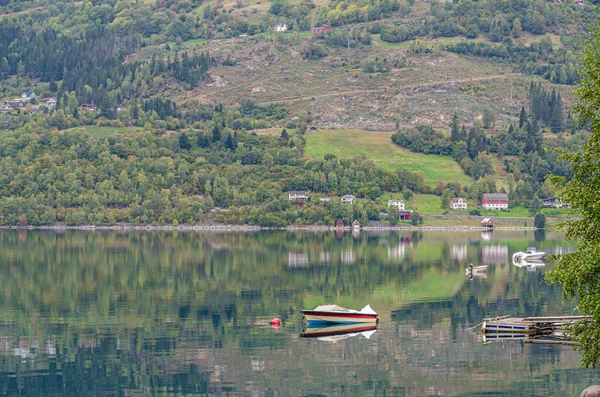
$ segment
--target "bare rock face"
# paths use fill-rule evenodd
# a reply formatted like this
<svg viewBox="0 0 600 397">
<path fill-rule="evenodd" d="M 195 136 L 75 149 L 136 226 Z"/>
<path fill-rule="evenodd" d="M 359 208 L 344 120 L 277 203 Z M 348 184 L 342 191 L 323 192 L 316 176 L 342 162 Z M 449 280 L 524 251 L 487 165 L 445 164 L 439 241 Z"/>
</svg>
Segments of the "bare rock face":
<svg viewBox="0 0 600 397">
<path fill-rule="evenodd" d="M 600 385 L 592 385 L 584 390 L 581 394 L 580 397 L 600 397 Z"/>
</svg>

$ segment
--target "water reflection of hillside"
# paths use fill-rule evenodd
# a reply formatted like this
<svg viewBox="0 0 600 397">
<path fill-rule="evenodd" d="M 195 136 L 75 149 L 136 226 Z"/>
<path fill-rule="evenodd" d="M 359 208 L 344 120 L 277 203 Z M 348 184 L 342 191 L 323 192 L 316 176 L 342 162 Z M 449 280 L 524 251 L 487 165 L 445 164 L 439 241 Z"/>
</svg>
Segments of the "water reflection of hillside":
<svg viewBox="0 0 600 397">
<path fill-rule="evenodd" d="M 477 232 L 464 235 L 461 241 L 454 233 L 386 233 L 337 236 L 333 233 L 142 233 L 26 232 L 0 231 L 0 268 L 4 277 L 0 296 L 0 389 L 11 395 L 81 395 L 91 389 L 107 395 L 127 394 L 218 395 L 305 395 L 309 394 L 388 395 L 466 394 L 470 393 L 522 395 L 541 387 L 545 376 L 560 377 L 554 386 L 563 395 L 572 395 L 581 382 L 594 383 L 578 369 L 577 356 L 569 349 L 554 348 L 538 353 L 538 347 L 499 343 L 484 346 L 469 329 L 487 316 L 502 314 L 548 315 L 571 310 L 562 304 L 560 288 L 542 283 L 546 268 L 532 274 L 502 261 L 489 265 L 488 279 L 471 282 L 464 275 L 464 263 L 481 261 L 487 246 L 512 252 L 530 244 L 534 236 L 525 233 L 497 235 L 489 242 L 481 241 Z M 332 345 L 298 340 L 303 326 L 298 310 L 330 301 L 353 308 L 369 302 L 381 314 L 382 324 L 372 339 L 356 338 Z M 558 238 L 549 235 L 537 246 L 549 252 L 572 249 Z M 287 325 L 276 331 L 267 324 L 276 315 Z"/>
</svg>

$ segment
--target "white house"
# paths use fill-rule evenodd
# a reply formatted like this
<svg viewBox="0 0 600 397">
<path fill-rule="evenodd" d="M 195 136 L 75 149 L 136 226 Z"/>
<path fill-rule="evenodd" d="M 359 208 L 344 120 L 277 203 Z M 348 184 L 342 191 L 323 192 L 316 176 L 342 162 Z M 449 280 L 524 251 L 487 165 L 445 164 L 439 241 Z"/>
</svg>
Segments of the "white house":
<svg viewBox="0 0 600 397">
<path fill-rule="evenodd" d="M 399 210 L 397 211 L 401 211 L 405 210 L 405 205 L 403 200 L 388 200 L 388 208 L 392 206 L 396 207 Z"/>
<path fill-rule="evenodd" d="M 37 96 L 33 91 L 29 90 L 22 93 L 21 98 L 22 101 L 29 102 L 31 99 L 36 98 L 37 100 Z"/>
<path fill-rule="evenodd" d="M 454 210 L 467 210 L 467 202 L 466 198 L 462 198 L 458 197 L 460 198 L 452 198 L 450 204 L 450 208 Z"/>
<path fill-rule="evenodd" d="M 307 192 L 305 191 L 290 191 L 289 194 L 289 199 L 290 201 L 301 200 L 307 200 L 308 198 Z"/>
<path fill-rule="evenodd" d="M 331 201 L 331 197 L 330 196 L 327 196 L 323 197 L 319 197 L 319 200 L 322 202 L 329 202 Z"/>
<path fill-rule="evenodd" d="M 356 199 L 356 197 L 352 195 L 345 195 L 341 197 L 341 202 L 344 203 L 349 204 L 353 204 Z"/>
<path fill-rule="evenodd" d="M 278 23 L 275 27 L 275 31 L 278 32 L 284 32 L 288 30 L 288 28 L 286 24 L 284 23 Z"/>
<path fill-rule="evenodd" d="M 53 98 L 49 98 L 46 102 L 46 104 L 48 107 L 52 107 L 55 106 L 57 101 L 56 98 L 52 97 Z"/>
</svg>

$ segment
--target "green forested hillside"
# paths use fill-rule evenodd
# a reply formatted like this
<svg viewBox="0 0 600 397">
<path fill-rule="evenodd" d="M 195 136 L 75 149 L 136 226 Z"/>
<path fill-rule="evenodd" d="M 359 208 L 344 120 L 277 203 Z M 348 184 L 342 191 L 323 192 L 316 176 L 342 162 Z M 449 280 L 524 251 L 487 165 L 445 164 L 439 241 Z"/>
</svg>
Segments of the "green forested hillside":
<svg viewBox="0 0 600 397">
<path fill-rule="evenodd" d="M 440 196 L 440 211 L 450 197 L 463 194 L 476 204 L 484 192 L 507 191 L 513 202 L 538 211 L 541 198 L 554 194 L 546 179 L 550 173 L 569 176 L 570 171 L 552 149 L 558 147 L 576 151 L 587 138 L 569 114 L 572 86 L 578 80 L 576 62 L 580 36 L 597 15 L 592 4 L 556 3 L 529 0 L 507 3 L 493 1 L 415 2 L 411 0 L 311 1 L 277 0 L 267 3 L 252 0 L 222 1 L 175 0 L 125 1 L 1 0 L 0 5 L 0 221 L 1 225 L 65 223 L 73 224 L 126 222 L 147 223 L 190 223 L 219 221 L 279 226 L 296 223 L 330 223 L 337 219 L 380 220 L 388 205 L 379 199 L 385 193 L 432 193 Z M 417 164 L 390 163 L 372 150 L 360 150 L 350 155 L 340 142 L 313 144 L 315 135 L 303 136 L 311 127 L 387 131 L 390 150 L 409 150 Z M 313 197 L 352 194 L 363 200 L 356 206 L 342 206 L 338 201 L 291 204 L 285 193 L 289 190 L 308 190 Z M 367 148 L 370 139 L 349 134 L 341 140 Z M 325 31 L 310 33 L 311 27 L 326 23 Z M 285 24 L 286 32 L 275 32 L 276 25 Z"/>
</svg>

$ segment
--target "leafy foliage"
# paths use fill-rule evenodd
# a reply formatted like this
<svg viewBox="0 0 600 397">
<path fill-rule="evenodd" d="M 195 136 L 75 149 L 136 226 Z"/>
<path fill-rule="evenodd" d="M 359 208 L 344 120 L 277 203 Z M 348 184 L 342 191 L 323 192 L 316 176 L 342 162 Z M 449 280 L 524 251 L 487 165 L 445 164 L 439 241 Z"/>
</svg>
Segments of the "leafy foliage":
<svg viewBox="0 0 600 397">
<path fill-rule="evenodd" d="M 567 239 L 579 241 L 579 245 L 574 253 L 558 256 L 558 268 L 549 274 L 548 278 L 551 282 L 563 284 L 564 298 L 579 298 L 578 310 L 592 316 L 590 320 L 576 323 L 569 328 L 569 333 L 577 343 L 576 347 L 582 354 L 583 366 L 596 368 L 600 363 L 600 299 L 600 231 L 597 226 L 600 221 L 597 194 L 600 188 L 600 166 L 597 155 L 600 151 L 600 117 L 597 112 L 600 107 L 600 93 L 598 89 L 600 82 L 600 22 L 597 21 L 584 49 L 580 81 L 577 95 L 580 101 L 575 110 L 579 113 L 581 119 L 589 122 L 593 135 L 578 153 L 563 153 L 563 158 L 567 160 L 572 168 L 572 179 L 556 176 L 555 184 L 559 191 L 559 196 L 563 202 L 570 203 L 581 219 L 564 222 Z"/>
</svg>

